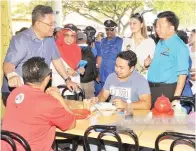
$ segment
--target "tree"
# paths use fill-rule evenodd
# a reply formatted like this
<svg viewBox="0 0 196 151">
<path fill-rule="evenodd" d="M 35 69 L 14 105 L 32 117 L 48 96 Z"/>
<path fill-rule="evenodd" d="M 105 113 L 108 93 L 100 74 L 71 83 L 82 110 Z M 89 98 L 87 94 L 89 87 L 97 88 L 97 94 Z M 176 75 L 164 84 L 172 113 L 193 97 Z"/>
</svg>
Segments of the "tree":
<svg viewBox="0 0 196 151">
<path fill-rule="evenodd" d="M 51 6 L 51 1 L 35 0 L 31 0 L 30 2 L 26 1 L 26 2 L 24 1 L 16 4 L 12 9 L 12 17 L 15 18 L 29 18 L 29 17 L 31 14 L 34 7 L 38 5 L 46 5 Z"/>
<path fill-rule="evenodd" d="M 118 33 L 119 33 L 123 34 L 125 30 L 129 24 L 129 21 L 125 19 L 125 16 L 129 16 L 134 13 L 137 12 L 142 12 L 140 11 L 144 9 L 144 6 L 145 2 L 143 1 L 131 0 L 127 1 L 105 1 L 101 0 L 93 1 L 70 1 L 64 0 L 63 3 L 64 14 L 66 14 L 71 12 L 75 12 L 83 16 L 88 19 L 96 21 L 98 23 L 103 24 L 104 20 L 107 19 L 111 19 L 115 21 L 118 25 Z"/>
<path fill-rule="evenodd" d="M 155 12 L 160 12 L 168 10 L 175 12 L 175 13 L 179 18 L 180 22 L 180 26 L 186 28 L 192 26 L 194 26 L 196 23 L 196 1 L 192 0 L 183 1 L 175 0 L 160 1 L 156 0 L 152 0 L 148 3 L 149 7 L 154 8 Z"/>
</svg>

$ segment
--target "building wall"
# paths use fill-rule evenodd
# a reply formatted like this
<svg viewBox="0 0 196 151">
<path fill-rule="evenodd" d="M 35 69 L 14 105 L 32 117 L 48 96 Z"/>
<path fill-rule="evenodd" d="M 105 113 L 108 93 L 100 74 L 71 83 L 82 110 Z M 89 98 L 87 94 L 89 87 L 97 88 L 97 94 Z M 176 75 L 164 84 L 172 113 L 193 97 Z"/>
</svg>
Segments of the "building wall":
<svg viewBox="0 0 196 151">
<path fill-rule="evenodd" d="M 1 7 L 1 26 L 0 30 L 1 38 L 1 55 L 0 59 L 1 57 L 0 64 L 1 62 L 0 75 L 0 88 L 2 85 L 2 79 L 3 75 L 2 64 L 8 48 L 9 46 L 10 41 L 12 36 L 11 29 L 11 16 L 10 5 L 10 1 L 8 0 L 6 1 L 0 1 Z M 5 109 L 5 108 L 1 100 L 1 120 L 4 115 Z"/>
</svg>

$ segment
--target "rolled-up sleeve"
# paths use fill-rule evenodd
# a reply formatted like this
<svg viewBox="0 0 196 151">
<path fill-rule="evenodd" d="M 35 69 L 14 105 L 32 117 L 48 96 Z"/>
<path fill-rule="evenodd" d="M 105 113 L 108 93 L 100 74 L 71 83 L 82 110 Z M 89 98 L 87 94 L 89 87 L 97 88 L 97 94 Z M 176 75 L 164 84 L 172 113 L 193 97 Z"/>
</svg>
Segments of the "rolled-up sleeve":
<svg viewBox="0 0 196 151">
<path fill-rule="evenodd" d="M 21 38 L 17 38 L 14 36 L 11 41 L 10 44 L 10 45 L 7 52 L 4 62 L 8 62 L 14 64 L 16 67 L 27 54 L 27 50 L 25 46 L 25 40 L 24 42 Z"/>
<path fill-rule="evenodd" d="M 189 53 L 188 48 L 184 47 L 181 47 L 178 52 L 177 55 L 177 73 L 178 77 L 180 75 L 188 75 L 189 63 Z"/>
<path fill-rule="evenodd" d="M 55 60 L 60 58 L 59 50 L 58 49 L 55 42 L 54 38 L 51 38 L 50 42 L 51 42 L 52 56 L 52 60 Z"/>
</svg>

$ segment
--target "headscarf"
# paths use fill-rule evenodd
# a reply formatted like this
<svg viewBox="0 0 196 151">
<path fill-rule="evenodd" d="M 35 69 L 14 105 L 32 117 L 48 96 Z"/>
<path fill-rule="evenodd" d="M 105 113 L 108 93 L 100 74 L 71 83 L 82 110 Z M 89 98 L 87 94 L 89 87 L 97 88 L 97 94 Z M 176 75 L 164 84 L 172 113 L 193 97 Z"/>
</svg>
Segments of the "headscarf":
<svg viewBox="0 0 196 151">
<path fill-rule="evenodd" d="M 68 65 L 70 67 L 74 70 L 76 70 L 78 64 L 81 59 L 81 51 L 80 47 L 76 44 L 76 33 L 74 32 L 70 29 L 66 29 L 62 31 L 56 41 L 56 44 L 59 50 L 61 57 Z M 64 36 L 68 31 L 72 31 L 72 32 L 74 35 L 74 41 L 73 43 L 69 45 L 64 42 Z"/>
</svg>

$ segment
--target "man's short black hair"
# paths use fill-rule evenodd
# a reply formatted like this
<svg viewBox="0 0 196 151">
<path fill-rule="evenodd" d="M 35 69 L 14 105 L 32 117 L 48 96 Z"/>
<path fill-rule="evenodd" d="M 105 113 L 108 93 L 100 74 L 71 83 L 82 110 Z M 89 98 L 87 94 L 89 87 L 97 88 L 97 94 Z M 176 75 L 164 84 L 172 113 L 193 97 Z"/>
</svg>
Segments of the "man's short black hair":
<svg viewBox="0 0 196 151">
<path fill-rule="evenodd" d="M 130 51 L 126 51 L 120 52 L 117 56 L 117 58 L 120 58 L 128 61 L 128 65 L 131 69 L 131 67 L 136 65 L 137 61 L 137 57 L 135 53 L 133 51 L 129 50 Z"/>
<path fill-rule="evenodd" d="M 26 82 L 33 83 L 39 83 L 43 81 L 51 72 L 48 66 L 45 62 L 45 59 L 40 57 L 33 57 L 29 59 L 23 64 L 22 68 L 23 76 L 23 77 L 25 84 Z"/>
<path fill-rule="evenodd" d="M 166 18 L 168 22 L 172 24 L 172 26 L 174 26 L 175 31 L 177 31 L 179 24 L 179 20 L 177 16 L 176 16 L 174 12 L 170 11 L 165 11 L 160 13 L 159 13 L 157 17 L 160 18 Z"/>
<path fill-rule="evenodd" d="M 38 19 L 38 18 L 46 16 L 44 15 L 46 14 L 53 14 L 53 12 L 52 7 L 48 6 L 41 5 L 37 5 L 33 10 L 32 13 L 32 25 L 36 24 L 35 23 Z"/>
</svg>

